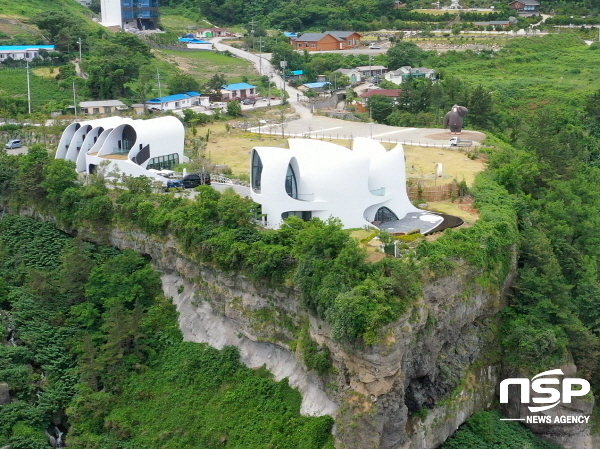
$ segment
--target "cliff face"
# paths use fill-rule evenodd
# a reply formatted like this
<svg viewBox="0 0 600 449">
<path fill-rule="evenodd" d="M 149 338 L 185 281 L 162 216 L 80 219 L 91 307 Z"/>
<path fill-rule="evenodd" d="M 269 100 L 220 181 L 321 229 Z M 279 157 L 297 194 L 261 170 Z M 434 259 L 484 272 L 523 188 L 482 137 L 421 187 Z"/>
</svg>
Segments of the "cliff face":
<svg viewBox="0 0 600 449">
<path fill-rule="evenodd" d="M 232 344 L 239 348 L 243 362 L 252 367 L 265 365 L 279 379 L 288 377 L 291 385 L 298 388 L 303 396 L 302 413 L 312 415 L 336 415 L 336 436 L 340 447 L 361 449 L 378 448 L 424 449 L 437 447 L 474 412 L 490 406 L 499 382 L 498 368 L 481 363 L 479 367 L 469 369 L 483 354 L 493 315 L 502 307 L 502 292 L 491 293 L 476 285 L 465 270 L 464 275 L 437 279 L 426 286 L 422 299 L 395 323 L 384 330 L 385 337 L 382 344 L 365 347 L 349 346 L 332 341 L 329 325 L 308 313 L 302 305 L 299 293 L 293 289 L 277 290 L 256 284 L 238 274 L 228 274 L 190 260 L 181 253 L 173 241 L 159 242 L 139 232 L 114 229 L 109 237 L 111 245 L 150 256 L 156 268 L 161 271 L 165 294 L 173 299 L 180 313 L 180 326 L 186 340 L 208 343 L 219 348 Z M 333 368 L 322 377 L 306 369 L 300 352 L 294 349 L 299 329 L 307 325 L 311 339 L 330 350 Z"/>
</svg>

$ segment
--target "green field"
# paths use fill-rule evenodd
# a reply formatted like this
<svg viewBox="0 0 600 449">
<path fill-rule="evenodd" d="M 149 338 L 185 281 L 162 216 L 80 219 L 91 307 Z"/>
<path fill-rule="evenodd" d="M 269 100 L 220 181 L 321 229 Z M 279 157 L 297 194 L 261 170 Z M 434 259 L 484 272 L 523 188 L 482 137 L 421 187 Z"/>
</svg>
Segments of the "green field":
<svg viewBox="0 0 600 449">
<path fill-rule="evenodd" d="M 190 27 L 207 28 L 212 27 L 210 23 L 203 20 L 198 22 L 182 15 L 170 14 L 162 14 L 164 9 L 168 11 L 168 8 L 161 8 L 160 22 L 163 30 L 170 32 L 174 32 L 182 35 L 194 31 L 187 28 Z"/>
<path fill-rule="evenodd" d="M 14 18 L 27 20 L 29 18 L 37 14 L 55 11 L 67 12 L 78 17 L 91 17 L 92 14 L 90 10 L 73 0 L 29 0 L 26 2 L 21 2 L 13 0 L 0 0 L 0 17 L 5 17 L 9 16 Z"/>
<path fill-rule="evenodd" d="M 226 75 L 229 80 L 236 80 L 251 73 L 251 63 L 245 60 L 211 52 L 202 51 L 194 52 L 163 50 L 157 50 L 155 53 L 158 58 L 171 63 L 200 80 L 209 78 L 216 73 L 222 73 Z"/>
<path fill-rule="evenodd" d="M 492 91 L 496 101 L 508 107 L 537 106 L 562 103 L 572 105 L 580 105 L 584 96 L 600 88 L 600 80 L 597 76 L 597 68 L 600 63 L 600 51 L 589 47 L 574 34 L 561 34 L 541 37 L 517 38 L 507 42 L 505 48 L 495 53 L 449 52 L 443 55 L 431 57 L 427 62 L 447 76 L 455 76 L 475 85 L 480 84 Z"/>
<path fill-rule="evenodd" d="M 38 76 L 32 70 L 30 73 L 31 97 L 32 111 L 39 111 L 43 108 L 53 110 L 58 107 L 66 100 L 72 102 L 72 91 L 60 89 L 56 81 L 51 78 Z M 0 69 L 0 96 L 13 96 L 27 99 L 27 82 L 25 69 L 19 69 L 10 68 L 6 69 Z"/>
</svg>

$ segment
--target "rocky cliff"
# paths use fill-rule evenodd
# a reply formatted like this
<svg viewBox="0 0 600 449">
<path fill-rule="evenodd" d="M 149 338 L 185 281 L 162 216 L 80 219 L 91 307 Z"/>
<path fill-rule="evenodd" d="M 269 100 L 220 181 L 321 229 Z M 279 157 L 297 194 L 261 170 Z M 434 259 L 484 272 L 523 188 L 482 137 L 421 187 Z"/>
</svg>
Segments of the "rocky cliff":
<svg viewBox="0 0 600 449">
<path fill-rule="evenodd" d="M 335 414 L 337 446 L 346 448 L 417 449 L 435 448 L 456 430 L 473 412 L 491 406 L 499 381 L 497 367 L 486 364 L 484 355 L 494 315 L 502 306 L 502 291 L 490 292 L 476 285 L 466 268 L 461 275 L 432 280 L 425 288 L 422 299 L 385 330 L 382 344 L 360 347 L 334 342 L 328 324 L 309 314 L 302 304 L 295 289 L 278 289 L 254 283 L 238 273 L 225 273 L 187 258 L 172 240 L 159 241 L 139 232 L 114 229 L 108 238 L 112 245 L 148 255 L 157 269 L 161 271 L 165 294 L 173 299 L 180 313 L 180 326 L 186 340 L 208 343 L 218 348 L 228 345 L 238 346 L 243 362 L 252 367 L 265 365 L 279 379 L 288 377 L 291 385 L 298 388 L 303 396 L 302 413 L 312 415 Z M 329 349 L 332 366 L 328 373 L 320 376 L 305 367 L 301 352 L 295 343 L 301 328 L 307 328 L 311 339 Z"/>
</svg>

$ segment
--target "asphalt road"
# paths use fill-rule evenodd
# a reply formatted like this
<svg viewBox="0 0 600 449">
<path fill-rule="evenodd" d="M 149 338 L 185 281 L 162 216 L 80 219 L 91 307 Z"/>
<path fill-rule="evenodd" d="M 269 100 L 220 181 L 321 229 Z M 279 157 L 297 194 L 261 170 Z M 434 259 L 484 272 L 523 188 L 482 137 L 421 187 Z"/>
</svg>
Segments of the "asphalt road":
<svg viewBox="0 0 600 449">
<path fill-rule="evenodd" d="M 269 75 L 278 86 L 283 86 L 289 95 L 289 103 L 300 117 L 298 120 L 286 122 L 283 127 L 283 133 L 290 137 L 301 137 L 347 139 L 358 137 L 367 137 L 382 141 L 395 142 L 403 142 L 408 144 L 425 145 L 447 145 L 451 135 L 447 130 L 436 128 L 419 128 L 395 127 L 374 123 L 355 122 L 322 116 L 314 116 L 311 111 L 297 100 L 303 95 L 300 91 L 284 84 L 283 80 L 273 68 L 267 58 L 239 49 L 223 44 L 218 38 L 213 40 L 217 49 L 221 51 L 229 51 L 237 56 L 251 61 L 260 73 Z M 249 130 L 256 133 L 281 135 L 282 131 L 281 123 Z M 482 133 L 470 132 L 463 138 L 468 140 L 481 141 L 486 136 Z M 367 51 L 380 52 L 386 51 L 385 48 L 380 50 L 356 50 L 358 53 Z M 440 116 L 440 125 L 443 120 Z"/>
</svg>

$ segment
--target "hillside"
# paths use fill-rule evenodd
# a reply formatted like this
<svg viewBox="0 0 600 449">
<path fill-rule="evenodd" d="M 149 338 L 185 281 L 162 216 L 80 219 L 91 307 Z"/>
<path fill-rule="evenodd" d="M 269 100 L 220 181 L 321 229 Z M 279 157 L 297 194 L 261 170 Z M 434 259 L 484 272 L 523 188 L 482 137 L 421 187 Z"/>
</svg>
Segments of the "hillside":
<svg viewBox="0 0 600 449">
<path fill-rule="evenodd" d="M 65 12 L 77 18 L 83 19 L 92 17 L 91 11 L 74 0 L 32 0 L 25 2 L 17 2 L 13 0 L 0 0 L 0 18 L 11 18 L 20 20 L 26 22 L 33 16 L 50 12 Z"/>
</svg>

